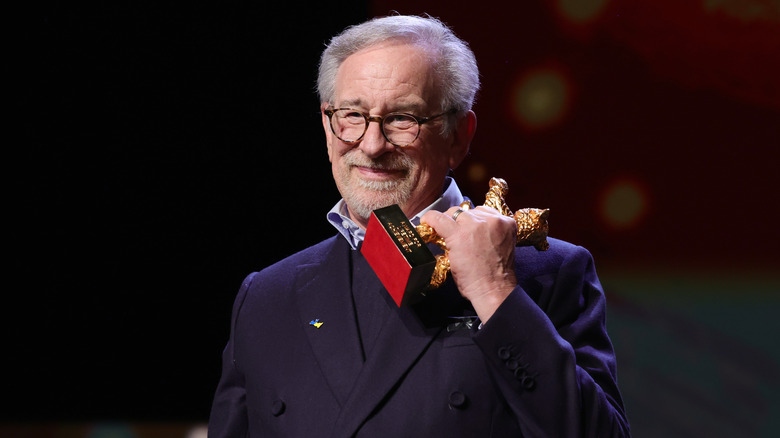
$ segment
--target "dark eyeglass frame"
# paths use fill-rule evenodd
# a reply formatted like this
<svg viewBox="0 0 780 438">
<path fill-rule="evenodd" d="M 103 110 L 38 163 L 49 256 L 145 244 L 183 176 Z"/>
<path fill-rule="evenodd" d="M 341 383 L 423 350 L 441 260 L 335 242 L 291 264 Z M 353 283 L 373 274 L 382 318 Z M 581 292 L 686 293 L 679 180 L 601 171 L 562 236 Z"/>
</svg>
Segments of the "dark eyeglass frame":
<svg viewBox="0 0 780 438">
<path fill-rule="evenodd" d="M 400 147 L 405 147 L 411 145 L 419 136 L 420 132 L 420 128 L 423 124 L 448 114 L 455 114 L 458 110 L 452 109 L 432 116 L 426 117 L 417 116 L 411 113 L 399 112 L 389 113 L 383 116 L 371 116 L 353 108 L 346 107 L 342 108 L 327 108 L 322 111 L 329 117 L 329 124 L 334 135 L 342 141 L 351 144 L 361 141 L 367 131 L 370 122 L 375 122 L 379 123 L 380 129 L 384 138 L 393 145 Z M 333 125 L 333 121 L 332 117 L 336 111 L 341 111 L 343 110 L 353 111 L 362 115 L 365 120 L 364 130 L 358 139 L 350 141 L 345 140 L 338 136 Z M 414 139 L 408 143 L 404 144 L 399 144 L 390 140 L 385 132 L 384 123 L 385 119 L 395 115 L 399 115 L 408 116 L 414 119 L 417 123 L 418 129 Z"/>
</svg>

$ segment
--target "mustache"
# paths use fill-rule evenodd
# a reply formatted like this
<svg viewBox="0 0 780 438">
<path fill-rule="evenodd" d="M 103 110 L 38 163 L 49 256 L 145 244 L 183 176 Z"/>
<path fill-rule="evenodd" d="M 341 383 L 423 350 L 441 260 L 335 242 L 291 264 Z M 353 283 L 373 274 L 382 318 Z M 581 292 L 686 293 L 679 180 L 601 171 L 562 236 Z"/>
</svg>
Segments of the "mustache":
<svg viewBox="0 0 780 438">
<path fill-rule="evenodd" d="M 413 165 L 413 160 L 408 156 L 401 154 L 385 154 L 378 158 L 374 159 L 367 157 L 358 150 L 353 150 L 343 156 L 344 163 L 350 166 L 355 166 L 364 167 L 382 170 L 401 171 L 408 171 Z"/>
</svg>

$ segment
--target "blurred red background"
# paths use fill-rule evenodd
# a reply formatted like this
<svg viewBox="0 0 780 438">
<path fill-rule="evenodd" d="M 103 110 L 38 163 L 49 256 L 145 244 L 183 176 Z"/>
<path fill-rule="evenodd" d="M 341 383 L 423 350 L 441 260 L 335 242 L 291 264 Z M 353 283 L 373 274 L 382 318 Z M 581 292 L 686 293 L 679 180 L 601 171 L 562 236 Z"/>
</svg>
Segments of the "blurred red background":
<svg viewBox="0 0 780 438">
<path fill-rule="evenodd" d="M 780 208 L 777 204 L 780 175 L 775 169 L 780 153 L 780 10 L 772 2 L 587 0 L 580 1 L 473 3 L 374 1 L 372 11 L 379 16 L 394 11 L 439 16 L 470 43 L 477 56 L 484 82 L 477 104 L 478 128 L 469 162 L 456 175 L 472 176 L 468 190 L 475 199 L 485 190 L 485 177 L 502 176 L 510 182 L 511 206 L 551 207 L 552 234 L 585 245 L 609 262 L 780 268 L 780 257 L 774 246 L 780 241 Z M 610 196 L 626 210 L 605 214 Z"/>
</svg>

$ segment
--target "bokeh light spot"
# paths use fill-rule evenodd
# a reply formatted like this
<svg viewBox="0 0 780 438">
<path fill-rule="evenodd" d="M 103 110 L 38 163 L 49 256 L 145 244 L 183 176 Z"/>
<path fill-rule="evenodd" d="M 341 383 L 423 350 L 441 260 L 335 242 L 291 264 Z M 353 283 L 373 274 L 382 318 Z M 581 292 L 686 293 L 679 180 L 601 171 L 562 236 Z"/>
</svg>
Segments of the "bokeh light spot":
<svg viewBox="0 0 780 438">
<path fill-rule="evenodd" d="M 610 185 L 604 192 L 601 208 L 602 217 L 610 226 L 623 229 L 634 227 L 639 221 L 646 211 L 648 202 L 646 193 L 636 182 L 621 180 Z"/>
<path fill-rule="evenodd" d="M 561 73 L 553 70 L 536 71 L 524 77 L 518 84 L 513 95 L 513 108 L 515 114 L 523 125 L 532 128 L 542 128 L 554 124 L 562 118 L 568 105 L 569 95 L 569 88 L 566 80 Z"/>
<path fill-rule="evenodd" d="M 558 0 L 558 7 L 562 15 L 567 19 L 573 22 L 581 23 L 593 20 L 601 13 L 608 1 L 609 0 Z"/>
<path fill-rule="evenodd" d="M 188 431 L 186 438 L 208 438 L 208 430 L 207 425 L 197 425 Z"/>
<path fill-rule="evenodd" d="M 481 163 L 474 163 L 469 166 L 467 172 L 467 176 L 468 180 L 474 183 L 481 183 L 487 181 L 487 170 L 485 166 Z"/>
</svg>

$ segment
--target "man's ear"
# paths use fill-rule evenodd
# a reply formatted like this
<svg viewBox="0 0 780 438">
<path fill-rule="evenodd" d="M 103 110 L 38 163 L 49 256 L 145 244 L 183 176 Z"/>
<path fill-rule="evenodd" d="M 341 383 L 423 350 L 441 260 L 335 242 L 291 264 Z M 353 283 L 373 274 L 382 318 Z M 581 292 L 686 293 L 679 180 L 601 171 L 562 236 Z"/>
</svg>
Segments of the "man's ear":
<svg viewBox="0 0 780 438">
<path fill-rule="evenodd" d="M 452 135 L 452 141 L 450 159 L 450 169 L 456 169 L 467 155 L 469 150 L 470 144 L 476 131 L 476 116 L 474 112 L 469 109 L 465 116 L 458 118 L 457 123 Z"/>
<path fill-rule="evenodd" d="M 329 104 L 326 102 L 322 102 L 320 108 L 323 128 L 325 133 L 326 139 L 327 150 L 329 158 L 329 161 L 333 162 L 333 147 L 332 149 L 333 135 L 330 126 L 330 120 L 324 111 L 328 108 Z"/>
</svg>

